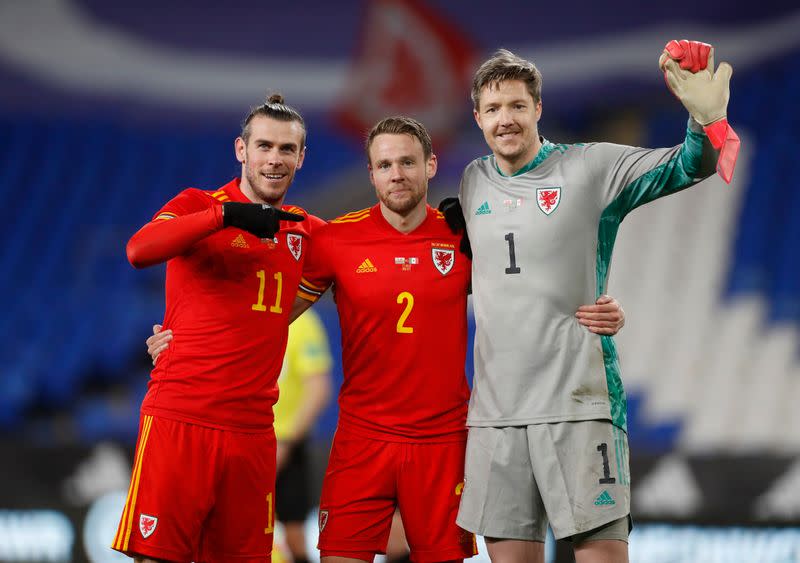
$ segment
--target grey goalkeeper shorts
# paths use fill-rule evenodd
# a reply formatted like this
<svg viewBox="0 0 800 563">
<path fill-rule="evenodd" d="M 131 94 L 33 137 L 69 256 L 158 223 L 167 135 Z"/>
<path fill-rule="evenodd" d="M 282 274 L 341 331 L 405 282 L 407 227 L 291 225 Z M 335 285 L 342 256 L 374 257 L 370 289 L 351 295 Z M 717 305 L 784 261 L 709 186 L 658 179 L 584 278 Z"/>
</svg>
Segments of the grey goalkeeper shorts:
<svg viewBox="0 0 800 563">
<path fill-rule="evenodd" d="M 536 424 L 523 427 L 470 427 L 465 466 L 465 482 L 456 523 L 464 529 L 490 538 L 544 541 L 548 523 L 557 539 L 575 536 L 586 539 L 585 533 L 598 529 L 616 520 L 630 521 L 630 485 L 627 435 L 608 420 L 581 421 Z M 624 538 L 619 537 L 618 527 L 607 527 L 611 536 L 591 539 L 627 539 L 627 524 Z"/>
</svg>

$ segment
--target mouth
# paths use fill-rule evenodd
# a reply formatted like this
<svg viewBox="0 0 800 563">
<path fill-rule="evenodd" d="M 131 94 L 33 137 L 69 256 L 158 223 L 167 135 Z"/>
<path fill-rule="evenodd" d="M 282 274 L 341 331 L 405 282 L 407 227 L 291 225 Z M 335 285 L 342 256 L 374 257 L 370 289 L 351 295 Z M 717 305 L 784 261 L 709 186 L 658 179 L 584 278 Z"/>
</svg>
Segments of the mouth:
<svg viewBox="0 0 800 563">
<path fill-rule="evenodd" d="M 271 181 L 279 181 L 286 177 L 288 175 L 284 173 L 263 173 L 262 176 L 268 180 Z"/>
<path fill-rule="evenodd" d="M 495 136 L 500 140 L 510 140 L 514 138 L 519 135 L 519 131 L 506 131 L 498 134 Z"/>
</svg>

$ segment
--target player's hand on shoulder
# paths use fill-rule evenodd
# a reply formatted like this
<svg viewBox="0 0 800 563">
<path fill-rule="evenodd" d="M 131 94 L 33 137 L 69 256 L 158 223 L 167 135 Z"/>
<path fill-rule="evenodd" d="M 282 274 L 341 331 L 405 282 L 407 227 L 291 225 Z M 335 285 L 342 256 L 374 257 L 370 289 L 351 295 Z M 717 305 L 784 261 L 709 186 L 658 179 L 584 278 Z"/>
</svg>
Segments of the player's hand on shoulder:
<svg viewBox="0 0 800 563">
<path fill-rule="evenodd" d="M 466 223 L 460 202 L 457 197 L 450 197 L 442 200 L 438 205 L 438 209 L 443 215 L 451 231 L 455 234 L 461 233 L 462 237 L 460 243 L 460 251 L 472 260 L 472 251 L 466 228 Z"/>
<path fill-rule="evenodd" d="M 267 204 L 232 202 L 224 202 L 223 207 L 223 227 L 236 227 L 249 232 L 260 238 L 273 238 L 280 228 L 280 221 L 290 221 L 299 222 L 305 219 L 304 215 L 288 212 L 271 206 Z"/>
<path fill-rule="evenodd" d="M 153 365 L 155 365 L 158 355 L 168 348 L 168 344 L 172 340 L 173 336 L 172 330 L 162 330 L 162 325 L 157 324 L 153 326 L 153 335 L 146 340 L 148 354 L 151 356 Z"/>
<path fill-rule="evenodd" d="M 602 295 L 597 300 L 594 305 L 584 305 L 579 308 L 575 315 L 581 325 L 586 326 L 588 330 L 596 334 L 605 335 L 614 335 L 622 329 L 625 323 L 625 314 L 619 302 L 613 297 L 606 295 Z"/>
</svg>

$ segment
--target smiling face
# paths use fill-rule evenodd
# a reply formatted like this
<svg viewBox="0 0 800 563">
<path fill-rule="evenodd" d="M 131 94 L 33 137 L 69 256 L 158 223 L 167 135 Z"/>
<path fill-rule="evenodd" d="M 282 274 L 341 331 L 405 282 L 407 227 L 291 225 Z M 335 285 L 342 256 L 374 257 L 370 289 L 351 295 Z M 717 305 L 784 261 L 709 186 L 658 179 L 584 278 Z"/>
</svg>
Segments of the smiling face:
<svg viewBox="0 0 800 563">
<path fill-rule="evenodd" d="M 380 133 L 372 139 L 369 148 L 369 162 L 370 178 L 382 206 L 401 216 L 407 216 L 420 207 L 426 206 L 426 199 L 428 180 L 435 175 L 437 166 L 436 156 L 432 154 L 427 158 L 420 140 L 411 134 L 399 133 Z"/>
<path fill-rule="evenodd" d="M 541 101 L 535 102 L 524 82 L 520 80 L 506 80 L 488 84 L 481 89 L 478 107 L 474 111 L 474 116 L 502 170 L 507 173 L 512 173 L 521 168 L 535 157 L 541 145 L 538 129 L 538 124 L 542 109 Z"/>
<path fill-rule="evenodd" d="M 305 153 L 304 141 L 305 131 L 301 124 L 296 121 L 281 121 L 257 114 L 249 123 L 249 133 L 246 140 L 241 137 L 236 138 L 235 147 L 237 159 L 242 163 L 241 189 L 244 195 L 254 202 L 263 202 L 275 206 L 280 206 L 297 170 L 301 168 Z"/>
</svg>

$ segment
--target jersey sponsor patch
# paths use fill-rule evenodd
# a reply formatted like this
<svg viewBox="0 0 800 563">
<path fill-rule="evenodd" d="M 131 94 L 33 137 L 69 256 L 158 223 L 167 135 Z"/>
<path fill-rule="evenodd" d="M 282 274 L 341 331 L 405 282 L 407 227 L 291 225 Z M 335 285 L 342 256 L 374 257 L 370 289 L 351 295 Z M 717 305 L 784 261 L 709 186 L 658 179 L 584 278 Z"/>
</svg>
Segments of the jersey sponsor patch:
<svg viewBox="0 0 800 563">
<path fill-rule="evenodd" d="M 319 513 L 319 530 L 321 533 L 324 529 L 328 521 L 329 514 L 328 510 L 320 510 Z"/>
<path fill-rule="evenodd" d="M 157 526 L 158 518 L 154 516 L 149 515 L 142 513 L 139 519 L 139 529 L 142 536 L 145 539 L 153 534 Z"/>
<path fill-rule="evenodd" d="M 411 271 L 413 266 L 419 263 L 419 257 L 395 257 L 395 264 L 401 266 L 401 271 Z"/>
<path fill-rule="evenodd" d="M 296 260 L 300 259 L 302 251 L 302 236 L 300 235 L 289 233 L 291 234 L 287 234 L 287 245 L 289 250 Z"/>
<path fill-rule="evenodd" d="M 552 214 L 559 205 L 561 197 L 561 187 L 548 187 L 544 188 L 536 188 L 537 204 L 540 210 L 547 215 Z"/>
<path fill-rule="evenodd" d="M 431 250 L 432 259 L 434 265 L 439 272 L 444 275 L 451 271 L 454 264 L 455 257 L 455 253 L 454 249 L 434 247 Z"/>
</svg>

